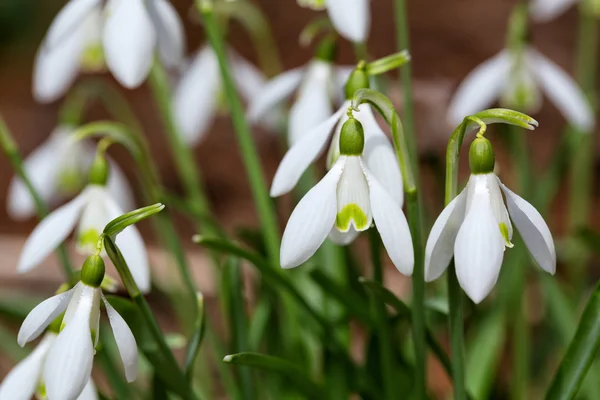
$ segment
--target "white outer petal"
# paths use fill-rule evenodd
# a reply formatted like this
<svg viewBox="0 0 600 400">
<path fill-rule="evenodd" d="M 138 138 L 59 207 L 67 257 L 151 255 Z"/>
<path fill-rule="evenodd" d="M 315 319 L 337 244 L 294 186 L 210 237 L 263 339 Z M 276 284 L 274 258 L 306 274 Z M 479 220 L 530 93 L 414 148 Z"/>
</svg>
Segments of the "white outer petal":
<svg viewBox="0 0 600 400">
<path fill-rule="evenodd" d="M 87 383 L 82 392 L 77 399 L 78 400 L 96 400 L 98 399 L 98 395 L 97 390 L 93 382 L 92 378 L 90 378 Z"/>
<path fill-rule="evenodd" d="M 471 71 L 459 86 L 456 91 L 449 106 L 448 115 L 449 122 L 453 125 L 459 125 L 465 117 L 485 109 L 497 99 L 508 81 L 512 61 L 508 50 L 503 50 Z"/>
<path fill-rule="evenodd" d="M 175 120 L 178 125 L 186 143 L 193 145 L 198 143 L 205 135 L 213 119 L 216 110 L 218 93 L 221 86 L 221 80 L 215 55 L 211 48 L 205 46 L 195 57 L 192 63 L 185 72 L 175 89 L 173 96 L 173 108 Z"/>
<path fill-rule="evenodd" d="M 331 117 L 314 128 L 288 150 L 281 162 L 274 177 L 270 192 L 271 197 L 278 197 L 292 190 L 304 172 L 308 167 L 323 151 L 331 134 L 332 130 L 347 109 L 347 104 L 345 104 Z"/>
<path fill-rule="evenodd" d="M 83 293 L 73 317 L 57 337 L 48 354 L 44 368 L 44 379 L 49 399 L 76 399 L 82 392 L 90 378 L 92 368 L 94 352 L 90 331 L 90 316 L 92 311 L 95 288 L 84 285 Z"/>
<path fill-rule="evenodd" d="M 254 98 L 250 103 L 247 113 L 248 120 L 255 122 L 262 118 L 279 105 L 283 101 L 293 94 L 296 89 L 301 83 L 305 68 L 300 67 L 285 72 L 274 77 L 264 85 L 260 92 L 256 94 Z"/>
<path fill-rule="evenodd" d="M 262 91 L 267 82 L 266 78 L 262 71 L 253 64 L 248 61 L 232 49 L 229 50 L 230 63 L 232 70 L 234 79 L 241 96 L 248 102 L 255 96 Z"/>
<path fill-rule="evenodd" d="M 436 220 L 432 228 L 427 241 L 425 253 L 425 281 L 429 282 L 434 280 L 441 276 L 448 266 L 454 255 L 454 246 L 459 229 L 465 215 L 466 195 L 466 191 L 464 190 L 448 204 Z"/>
<path fill-rule="evenodd" d="M 51 297 L 38 304 L 26 317 L 22 324 L 18 334 L 18 344 L 22 347 L 27 343 L 37 338 L 52 321 L 65 311 L 75 291 L 75 287 L 70 290 L 60 294 Z"/>
<path fill-rule="evenodd" d="M 554 274 L 556 270 L 556 255 L 554 243 L 551 233 L 546 223 L 540 213 L 529 203 L 502 184 L 501 183 L 501 187 L 505 194 L 510 215 L 517 229 L 530 252 L 540 267 L 551 274 Z"/>
<path fill-rule="evenodd" d="M 43 362 L 48 351 L 55 337 L 55 334 L 47 334 L 37 346 L 27 357 L 22 360 L 9 372 L 0 385 L 0 400 L 30 400 L 37 390 L 40 380 Z"/>
<path fill-rule="evenodd" d="M 156 29 L 158 50 L 162 61 L 168 67 L 180 67 L 184 61 L 185 47 L 185 36 L 182 22 L 173 5 L 167 0 L 150 0 L 146 2 L 147 9 Z"/>
<path fill-rule="evenodd" d="M 454 246 L 455 266 L 459 283 L 468 296 L 476 303 L 480 302 L 490 293 L 498 278 L 503 258 L 505 244 L 492 209 L 489 192 L 483 180 L 481 184 L 477 185 L 474 189 L 472 198 L 465 218 L 459 230 Z"/>
<path fill-rule="evenodd" d="M 398 271 L 407 276 L 412 275 L 414 264 L 414 255 L 413 244 L 408 223 L 402 209 L 364 164 L 363 165 L 363 170 L 369 185 L 371 205 L 374 222 L 389 256 Z"/>
<path fill-rule="evenodd" d="M 359 236 L 360 232 L 356 231 L 352 225 L 347 232 L 341 232 L 333 226 L 328 236 L 329 239 L 334 243 L 341 246 L 345 246 L 350 244 L 352 242 Z"/>
<path fill-rule="evenodd" d="M 87 188 L 87 201 L 85 206 L 83 207 L 76 231 L 76 242 L 78 253 L 88 256 L 94 254 L 96 250 L 96 242 L 89 243 L 89 242 L 82 243 L 81 238 L 91 230 L 93 230 L 99 236 L 111 219 L 106 203 L 106 198 L 110 197 L 105 186 L 90 184 Z"/>
<path fill-rule="evenodd" d="M 146 78 L 152 66 L 157 36 L 155 29 L 145 6 L 142 0 L 110 0 L 106 7 L 107 13 L 103 35 L 103 44 L 107 66 L 122 85 L 128 88 L 134 88 L 140 85 Z"/>
<path fill-rule="evenodd" d="M 337 32 L 345 38 L 353 42 L 365 42 L 367 37 L 370 25 L 370 17 L 369 0 L 326 0 L 326 4 L 329 17 Z"/>
<path fill-rule="evenodd" d="M 31 270 L 44 260 L 72 231 L 80 215 L 83 208 L 88 201 L 88 191 L 86 188 L 82 193 L 68 203 L 56 209 L 40 222 L 33 231 L 25 243 L 17 267 L 17 271 L 21 273 Z"/>
<path fill-rule="evenodd" d="M 533 19 L 539 21 L 548 21 L 556 17 L 563 12 L 572 5 L 576 3 L 577 0 L 532 0 L 530 3 L 530 14 Z"/>
<path fill-rule="evenodd" d="M 56 16 L 48 30 L 45 40 L 45 45 L 49 48 L 53 48 L 61 45 L 63 41 L 75 36 L 80 26 L 91 11 L 100 4 L 100 0 L 70 0 L 60 11 Z"/>
<path fill-rule="evenodd" d="M 110 166 L 110 171 L 107 186 L 108 191 L 113 199 L 114 198 L 121 208 L 127 210 L 134 210 L 135 204 L 132 189 L 125 175 L 119 166 L 113 160 L 109 158 Z"/>
<path fill-rule="evenodd" d="M 551 61 L 536 50 L 529 48 L 527 51 L 527 55 L 532 61 L 533 66 L 532 70 L 548 98 L 552 101 L 567 120 L 578 128 L 588 132 L 592 130 L 595 123 L 593 111 L 586 99 L 584 94 L 575 81 L 555 63 Z"/>
<path fill-rule="evenodd" d="M 132 332 L 126 322 L 110 304 L 103 295 L 102 297 L 113 333 L 124 367 L 126 377 L 128 382 L 131 382 L 135 380 L 137 376 L 138 362 L 138 352 L 136 342 Z"/>
<path fill-rule="evenodd" d="M 287 269 L 296 267 L 308 260 L 317 250 L 321 245 L 334 225 L 337 211 L 336 203 L 337 199 L 337 185 L 344 168 L 345 157 L 340 157 L 333 167 L 320 182 L 311 189 L 300 201 L 290 216 L 282 238 L 280 263 L 283 268 Z"/>
</svg>

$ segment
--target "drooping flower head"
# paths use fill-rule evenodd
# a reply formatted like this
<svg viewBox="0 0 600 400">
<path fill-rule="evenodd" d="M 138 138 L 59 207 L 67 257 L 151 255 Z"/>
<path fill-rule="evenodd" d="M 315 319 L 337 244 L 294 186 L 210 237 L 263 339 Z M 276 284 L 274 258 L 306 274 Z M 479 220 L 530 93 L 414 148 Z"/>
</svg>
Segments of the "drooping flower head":
<svg viewBox="0 0 600 400">
<path fill-rule="evenodd" d="M 51 102 L 63 95 L 81 70 L 92 69 L 97 71 L 104 63 L 122 85 L 129 88 L 137 87 L 144 81 L 150 70 L 156 51 L 167 66 L 174 67 L 181 65 L 185 49 L 185 43 L 182 24 L 174 8 L 168 0 L 70 0 L 57 15 L 49 28 L 46 36 L 38 51 L 35 64 L 33 90 L 35 99 L 42 102 Z"/>
<path fill-rule="evenodd" d="M 538 211 L 529 203 L 502 184 L 494 172 L 495 159 L 491 143 L 483 137 L 478 137 L 471 145 L 469 153 L 469 163 L 472 174 L 466 187 L 457 197 L 450 202 L 437 219 L 427 241 L 425 257 L 425 281 L 435 280 L 445 271 L 453 257 L 458 280 L 462 288 L 475 303 L 479 303 L 490 293 L 498 278 L 503 259 L 505 248 L 512 248 L 513 222 L 529 251 L 540 267 L 551 274 L 555 274 L 556 258 L 554 243 L 549 228 Z M 506 206 L 502 195 L 503 191 L 506 201 Z"/>
<path fill-rule="evenodd" d="M 22 346 L 38 337 L 50 323 L 63 314 L 58 332 L 46 354 L 42 374 L 44 385 L 49 399 L 75 399 L 82 394 L 90 379 L 95 351 L 99 336 L 100 302 L 103 301 L 121 358 L 124 366 L 126 378 L 130 382 L 137 378 L 137 346 L 133 334 L 125 321 L 110 304 L 103 295 L 100 285 L 104 277 L 104 262 L 100 256 L 92 255 L 84 263 L 81 272 L 81 280 L 72 289 L 54 296 L 42 302 L 31 311 L 23 322 L 18 335 L 18 343 Z"/>
<path fill-rule="evenodd" d="M 533 19 L 540 22 L 545 22 L 554 19 L 579 2 L 583 2 L 586 12 L 591 12 L 596 16 L 600 16 L 600 3 L 596 0 L 532 0 L 530 3 L 530 14 Z"/>
<path fill-rule="evenodd" d="M 321 10 L 326 9 L 329 17 L 337 32 L 346 39 L 356 43 L 364 43 L 367 38 L 370 26 L 370 17 L 369 0 L 298 0 L 298 4 L 303 7 L 307 7 L 316 10 Z"/>
</svg>

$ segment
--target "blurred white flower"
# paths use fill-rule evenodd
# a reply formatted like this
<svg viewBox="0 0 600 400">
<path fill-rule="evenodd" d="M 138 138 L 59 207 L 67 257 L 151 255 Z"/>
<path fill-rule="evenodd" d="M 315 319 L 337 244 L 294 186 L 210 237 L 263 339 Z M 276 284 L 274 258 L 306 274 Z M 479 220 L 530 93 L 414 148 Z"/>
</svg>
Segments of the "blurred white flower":
<svg viewBox="0 0 600 400">
<path fill-rule="evenodd" d="M 578 0 L 532 0 L 530 3 L 530 14 L 533 19 L 539 21 L 548 21 L 556 17 L 578 2 Z"/>
<path fill-rule="evenodd" d="M 285 72 L 271 79 L 259 92 L 255 93 L 247 114 L 249 119 L 255 122 L 265 117 L 271 111 L 297 91 L 297 96 L 291 108 L 288 123 L 288 142 L 292 146 L 307 134 L 310 130 L 329 118 L 332 114 L 332 103 L 342 97 L 342 90 L 348 77 L 352 71 L 353 67 L 335 67 L 330 62 L 319 59 L 314 59 L 306 66 L 293 69 Z"/>
<path fill-rule="evenodd" d="M 355 42 L 362 43 L 366 41 L 370 25 L 370 13 L 369 4 L 370 0 L 296 0 L 301 7 L 306 7 L 315 10 L 321 10 L 326 9 L 329 17 L 337 32 L 346 39 Z"/>
<path fill-rule="evenodd" d="M 88 179 L 88 171 L 95 154 L 95 148 L 90 142 L 84 141 L 73 142 L 71 135 L 74 130 L 71 126 L 58 126 L 51 134 L 49 138 L 24 159 L 24 169 L 33 186 L 45 204 L 53 206 L 81 191 Z M 14 176 L 8 189 L 7 210 L 10 217 L 18 220 L 32 217 L 37 212 L 34 202 L 22 180 Z M 107 184 L 108 190 L 122 209 L 133 209 L 134 203 L 131 189 L 121 169 L 109 159 L 111 170 Z"/>
<path fill-rule="evenodd" d="M 34 70 L 33 92 L 36 99 L 41 102 L 51 102 L 63 95 L 68 89 L 81 69 L 98 69 L 104 61 L 119 82 L 125 87 L 132 88 L 139 86 L 146 78 L 151 68 L 156 50 L 165 64 L 170 67 L 180 66 L 183 60 L 185 45 L 183 26 L 176 11 L 168 0 L 70 0 L 55 17 L 37 54 Z"/>
<path fill-rule="evenodd" d="M 369 169 L 369 159 L 366 153 L 366 143 L 360 142 L 359 146 L 347 147 L 345 151 L 342 143 L 341 153 L 326 176 L 305 195 L 293 211 L 284 232 L 281 247 L 281 268 L 293 268 L 305 262 L 314 254 L 329 235 L 331 239 L 340 244 L 348 244 L 362 231 L 369 229 L 374 221 L 387 251 L 393 263 L 400 272 L 406 275 L 412 275 L 414 263 L 414 256 L 409 226 L 398 201 L 379 180 L 379 176 Z M 391 159 L 388 164 L 381 163 L 381 167 L 398 168 L 395 159 Z M 343 129 L 347 129 L 348 123 L 361 126 L 359 122 L 351 120 L 345 124 Z M 342 141 L 345 134 L 342 131 Z"/>
<path fill-rule="evenodd" d="M 18 335 L 18 343 L 22 346 L 38 337 L 51 322 L 65 312 L 62 322 L 61 330 L 48 350 L 43 370 L 43 377 L 48 399 L 75 399 L 82 393 L 90 378 L 95 350 L 99 337 L 100 299 L 104 303 L 115 339 L 125 370 L 126 379 L 130 382 L 136 379 L 138 358 L 135 338 L 127 324 L 105 298 L 100 288 L 91 286 L 83 282 L 79 282 L 71 290 L 54 296 L 42 302 L 31 311 L 23 322 Z"/>
<path fill-rule="evenodd" d="M 465 116 L 470 115 L 485 109 L 498 100 L 510 107 L 526 107 L 525 112 L 532 113 L 540 104 L 540 88 L 545 94 L 552 101 L 568 122 L 585 131 L 593 129 L 595 121 L 593 112 L 583 93 L 574 80 L 556 64 L 529 46 L 518 54 L 513 54 L 508 50 L 504 50 L 479 66 L 470 73 L 460 85 L 449 107 L 449 120 L 454 125 L 460 124 Z"/>
<path fill-rule="evenodd" d="M 18 272 L 23 273 L 30 271 L 37 266 L 61 243 L 65 240 L 78 224 L 76 231 L 76 243 L 78 251 L 85 255 L 94 254 L 99 236 L 110 221 L 124 214 L 123 210 L 116 202 L 105 186 L 90 183 L 79 195 L 69 202 L 53 211 L 36 226 L 24 245 L 17 268 Z M 116 239 L 116 243 L 120 248 L 136 282 L 142 292 L 148 292 L 150 288 L 150 274 L 148 258 L 146 248 L 140 233 L 135 226 L 128 226 Z"/>
<path fill-rule="evenodd" d="M 458 280 L 462 288 L 475 303 L 479 303 L 490 293 L 498 278 L 503 259 L 505 247 L 512 247 L 511 241 L 513 231 L 511 220 L 519 231 L 529 251 L 540 267 L 551 274 L 555 274 L 556 264 L 555 249 L 551 233 L 539 212 L 529 203 L 505 187 L 493 172 L 472 174 L 466 188 L 445 208 L 437 219 L 431 231 L 427 242 L 425 256 L 425 280 L 430 281 L 437 279 L 446 269 L 453 257 Z M 508 207 L 508 212 L 503 200 L 501 189 L 504 193 Z"/>
<path fill-rule="evenodd" d="M 16 365 L 8 374 L 0 385 L 0 400 L 29 400 L 35 395 L 39 398 L 45 398 L 45 384 L 42 376 L 46 359 L 52 345 L 55 341 L 57 334 L 52 332 L 47 332 L 38 345 L 30 354 Z M 95 386 L 91 378 L 90 378 L 79 396 L 76 400 L 97 400 L 98 396 Z"/>
<path fill-rule="evenodd" d="M 199 51 L 185 71 L 174 90 L 173 99 L 173 107 L 175 119 L 187 144 L 194 145 L 200 142 L 205 136 L 220 106 L 220 102 L 223 97 L 221 76 L 218 61 L 211 47 L 206 46 Z M 238 90 L 244 99 L 248 100 L 262 89 L 266 81 L 261 71 L 233 51 L 229 50 L 230 64 L 233 70 L 233 77 Z"/>
</svg>

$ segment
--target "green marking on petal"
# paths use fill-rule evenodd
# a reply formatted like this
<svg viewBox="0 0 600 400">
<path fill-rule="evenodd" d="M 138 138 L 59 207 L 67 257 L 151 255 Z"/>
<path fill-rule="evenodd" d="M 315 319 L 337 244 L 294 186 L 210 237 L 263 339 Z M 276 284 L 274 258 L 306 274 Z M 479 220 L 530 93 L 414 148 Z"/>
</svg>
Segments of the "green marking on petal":
<svg viewBox="0 0 600 400">
<path fill-rule="evenodd" d="M 87 248 L 91 247 L 91 248 L 95 249 L 100 236 L 100 232 L 92 228 L 79 234 L 78 239 L 78 246 L 81 248 Z"/>
<path fill-rule="evenodd" d="M 81 57 L 80 62 L 81 71 L 90 73 L 103 71 L 105 64 L 105 60 L 103 47 L 101 43 L 87 47 L 84 51 Z"/>
<path fill-rule="evenodd" d="M 40 382 L 38 386 L 36 394 L 38 399 L 46 399 L 47 397 L 47 393 L 46 389 L 45 382 L 41 381 Z"/>
<path fill-rule="evenodd" d="M 96 343 L 96 339 L 97 333 L 95 329 L 91 329 L 91 335 L 92 343 L 94 344 Z"/>
<path fill-rule="evenodd" d="M 56 184 L 59 191 L 66 195 L 69 195 L 77 193 L 82 189 L 85 183 L 84 174 L 77 170 L 72 168 L 68 168 L 61 171 L 58 175 Z"/>
<path fill-rule="evenodd" d="M 511 243 L 509 235 L 509 231 L 507 225 L 504 223 L 500 223 L 499 226 L 501 233 L 505 241 L 506 248 L 507 247 L 512 248 L 514 245 Z"/>
<path fill-rule="evenodd" d="M 356 204 L 352 203 L 347 205 L 338 213 L 336 217 L 336 221 L 335 225 L 337 229 L 343 232 L 347 232 L 349 230 L 351 221 L 355 222 L 354 223 L 355 229 L 359 231 L 364 230 L 368 228 L 368 220 L 366 215 L 360 207 Z"/>
</svg>

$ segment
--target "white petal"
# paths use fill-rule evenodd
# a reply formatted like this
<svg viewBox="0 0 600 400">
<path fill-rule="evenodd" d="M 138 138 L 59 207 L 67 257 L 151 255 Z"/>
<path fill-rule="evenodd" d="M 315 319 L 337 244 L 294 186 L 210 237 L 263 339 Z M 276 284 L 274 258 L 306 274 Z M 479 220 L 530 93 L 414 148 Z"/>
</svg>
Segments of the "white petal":
<svg viewBox="0 0 600 400">
<path fill-rule="evenodd" d="M 266 84 L 267 80 L 263 72 L 254 65 L 246 60 L 234 51 L 230 50 L 229 52 L 234 80 L 241 96 L 248 102 L 252 100 L 254 96 L 261 92 Z"/>
<path fill-rule="evenodd" d="M 312 188 L 301 200 L 292 213 L 285 229 L 282 240 L 281 249 L 281 268 L 293 268 L 303 263 L 311 257 L 321 245 L 334 225 L 337 211 L 336 202 L 337 185 L 344 168 L 345 157 L 340 157 L 338 161 L 319 183 Z"/>
<path fill-rule="evenodd" d="M 548 97 L 556 106 L 566 119 L 572 124 L 585 131 L 589 131 L 593 129 L 595 122 L 593 112 L 583 93 L 575 81 L 557 65 L 535 50 L 529 48 L 526 53 L 533 61 L 534 66 L 532 71 L 536 76 Z"/>
<path fill-rule="evenodd" d="M 93 294 L 96 289 L 84 285 L 85 294 L 83 294 L 73 317 L 57 337 L 47 357 L 44 369 L 44 379 L 49 399 L 75 399 L 81 394 L 90 377 L 92 368 L 94 352 L 90 331 L 90 316 L 93 304 Z"/>
<path fill-rule="evenodd" d="M 358 231 L 363 231 L 367 229 L 371 226 L 373 218 L 371 211 L 369 188 L 366 178 L 361 166 L 360 158 L 356 156 L 347 156 L 345 163 L 344 170 L 340 178 L 337 189 L 337 211 L 335 227 L 342 232 L 347 232 L 352 228 Z"/>
<path fill-rule="evenodd" d="M 107 5 L 107 16 L 103 36 L 103 43 L 107 66 L 122 85 L 128 88 L 134 88 L 140 85 L 146 78 L 151 68 L 154 57 L 154 51 L 157 38 L 156 32 L 146 8 L 142 0 L 111 0 Z"/>
<path fill-rule="evenodd" d="M 0 386 L 0 400 L 30 400 L 37 390 L 40 380 L 43 362 L 51 344 L 54 340 L 55 334 L 47 334 L 34 350 L 25 358 L 16 365 L 7 375 Z"/>
<path fill-rule="evenodd" d="M 85 19 L 88 14 L 96 7 L 100 4 L 100 0 L 70 0 L 55 17 L 47 33 L 45 40 L 45 46 L 51 48 L 62 45 L 64 41 L 77 35 L 78 29 Z"/>
<path fill-rule="evenodd" d="M 135 205 L 132 189 L 125 175 L 121 169 L 113 160 L 109 159 L 110 165 L 110 170 L 107 187 L 111 197 L 114 198 L 121 208 L 125 210 L 133 210 Z"/>
<path fill-rule="evenodd" d="M 475 68 L 464 80 L 459 86 L 449 106 L 448 117 L 451 124 L 456 125 L 460 124 L 465 117 L 485 109 L 490 105 L 498 98 L 500 93 L 507 83 L 511 66 L 511 57 L 508 51 L 504 50 Z"/>
<path fill-rule="evenodd" d="M 268 82 L 264 86 L 259 93 L 256 93 L 254 99 L 250 103 L 247 113 L 248 118 L 254 122 L 262 118 L 292 94 L 300 84 L 304 73 L 304 68 L 300 67 L 287 71 L 273 78 Z"/>
<path fill-rule="evenodd" d="M 326 0 L 326 4 L 329 17 L 337 32 L 345 38 L 353 42 L 365 42 L 368 32 L 370 24 L 370 17 L 369 0 Z"/>
<path fill-rule="evenodd" d="M 83 192 L 70 202 L 58 208 L 41 221 L 34 229 L 24 245 L 18 264 L 17 271 L 21 273 L 31 270 L 44 260 L 72 231 L 88 198 L 88 193 L 86 189 Z"/>
<path fill-rule="evenodd" d="M 505 194 L 510 215 L 524 242 L 532 255 L 541 268 L 550 273 L 554 274 L 556 270 L 556 254 L 553 239 L 550 231 L 546 223 L 541 215 L 532 205 L 509 189 L 505 186 L 500 184 Z"/>
<path fill-rule="evenodd" d="M 342 102 L 345 100 L 345 87 L 348 79 L 350 75 L 354 70 L 357 66 L 339 66 L 335 68 L 334 83 L 334 92 L 336 100 Z"/>
<path fill-rule="evenodd" d="M 500 227 L 502 224 L 506 227 L 508 236 L 505 240 L 507 247 L 512 247 L 511 241 L 513 234 L 513 229 L 510 220 L 499 185 L 499 180 L 495 173 L 485 174 L 486 183 L 490 193 L 490 199 L 493 213 Z"/>
<path fill-rule="evenodd" d="M 90 378 L 87 383 L 82 392 L 77 399 L 78 400 L 97 400 L 98 398 L 97 390 L 94 384 L 92 379 Z"/>
<path fill-rule="evenodd" d="M 332 130 L 347 109 L 346 102 L 344 105 L 331 117 L 314 128 L 309 132 L 305 134 L 303 138 L 291 147 L 285 155 L 280 164 L 276 172 L 271 188 L 270 195 L 276 197 L 284 194 L 293 189 L 304 172 L 308 167 L 323 151 L 330 136 Z"/>
<path fill-rule="evenodd" d="M 106 187 L 97 185 L 89 185 L 87 189 L 87 202 L 82 211 L 78 226 L 76 232 L 76 245 L 77 249 L 80 254 L 88 256 L 95 253 L 98 239 L 105 227 L 112 219 L 107 204 L 107 200 L 110 196 L 107 191 Z"/>
<path fill-rule="evenodd" d="M 456 271 L 459 283 L 468 296 L 476 303 L 481 302 L 490 292 L 497 281 L 504 254 L 504 241 L 492 210 L 489 191 L 485 185 L 477 185 L 473 192 L 473 196 L 464 221 L 459 229 L 454 248 Z"/>
<path fill-rule="evenodd" d="M 331 241 L 338 245 L 343 246 L 350 244 L 352 242 L 359 236 L 360 232 L 356 231 L 351 225 L 350 228 L 347 232 L 341 232 L 335 227 L 331 230 L 328 236 Z"/>
<path fill-rule="evenodd" d="M 412 275 L 414 264 L 414 253 L 411 235 L 407 220 L 399 205 L 377 180 L 363 163 L 363 170 L 369 185 L 370 193 L 370 198 L 374 222 L 389 256 L 396 268 L 403 274 L 407 276 Z"/>
<path fill-rule="evenodd" d="M 186 143 L 192 145 L 196 144 L 203 138 L 213 119 L 217 105 L 217 99 L 221 85 L 221 81 L 216 58 L 212 49 L 205 47 L 197 54 L 192 63 L 176 86 L 173 96 L 173 108 L 175 120 L 179 127 Z"/>
<path fill-rule="evenodd" d="M 538 21 L 548 21 L 554 18 L 563 12 L 568 8 L 574 4 L 575 4 L 576 0 L 532 0 L 530 3 L 530 14 L 532 18 Z"/>
<path fill-rule="evenodd" d="M 365 135 L 365 144 L 363 156 L 367 166 L 380 183 L 398 204 L 402 207 L 404 198 L 403 183 L 401 172 L 392 144 L 388 138 L 381 129 L 374 116 L 371 107 L 366 104 L 359 106 L 360 111 L 354 114 L 357 119 L 362 123 Z"/>
<path fill-rule="evenodd" d="M 297 98 L 290 111 L 288 127 L 288 136 L 290 145 L 295 144 L 312 129 L 317 126 L 331 116 L 333 112 L 331 102 L 332 68 L 330 64 L 322 61 L 316 60 L 309 66 L 299 90 Z"/>
<path fill-rule="evenodd" d="M 448 204 L 436 220 L 432 228 L 427 241 L 425 253 L 425 280 L 428 282 L 435 280 L 445 271 L 454 255 L 454 248 L 456 237 L 465 214 L 466 196 L 466 191 L 463 191 Z"/>
<path fill-rule="evenodd" d="M 169 67 L 178 67 L 184 62 L 185 44 L 185 36 L 182 22 L 176 10 L 168 0 L 151 0 L 146 2 L 149 14 L 156 28 L 158 44 L 158 50 L 162 61 Z"/>
<path fill-rule="evenodd" d="M 64 312 L 75 291 L 73 287 L 73 289 L 46 299 L 35 307 L 26 317 L 22 324 L 18 334 L 18 342 L 21 347 L 38 337 L 49 324 L 61 314 Z"/>
<path fill-rule="evenodd" d="M 132 332 L 126 322 L 110 304 L 103 295 L 102 296 L 113 333 L 124 366 L 126 378 L 129 383 L 135 380 L 137 376 L 138 358 L 138 354 L 136 342 Z"/>
</svg>

